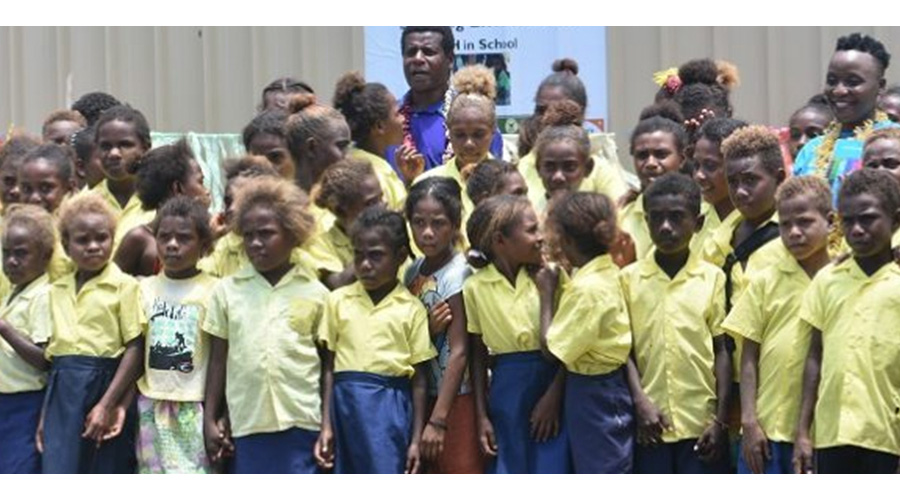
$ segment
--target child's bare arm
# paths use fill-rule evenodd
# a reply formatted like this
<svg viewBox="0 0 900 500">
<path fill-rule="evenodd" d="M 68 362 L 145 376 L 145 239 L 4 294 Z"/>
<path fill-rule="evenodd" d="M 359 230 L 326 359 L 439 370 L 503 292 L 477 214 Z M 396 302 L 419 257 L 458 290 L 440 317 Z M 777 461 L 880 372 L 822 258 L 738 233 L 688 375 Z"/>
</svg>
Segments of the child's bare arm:
<svg viewBox="0 0 900 500">
<path fill-rule="evenodd" d="M 354 283 L 356 279 L 355 273 L 352 264 L 347 268 L 340 272 L 336 272 L 320 271 L 321 281 L 329 290 L 334 290 Z"/>
<path fill-rule="evenodd" d="M 29 364 L 40 370 L 48 370 L 50 366 L 44 355 L 44 345 L 39 345 L 34 343 L 4 320 L 0 320 L 0 335 L 10 346 L 13 350 Z"/>
<path fill-rule="evenodd" d="M 157 259 L 156 245 L 155 240 L 145 226 L 138 226 L 127 233 L 123 238 L 114 257 L 114 261 L 121 270 L 127 274 L 134 276 L 150 276 L 154 274 L 155 266 Z"/>
<path fill-rule="evenodd" d="M 487 372 L 488 354 L 487 349 L 480 335 L 469 334 L 471 353 L 471 368 L 473 387 L 475 396 L 476 416 L 478 425 L 479 441 L 482 452 L 490 457 L 496 455 L 497 448 L 493 428 L 488 415 L 487 396 Z"/>
<path fill-rule="evenodd" d="M 540 442 L 551 439 L 557 435 L 560 427 L 559 418 L 564 392 L 566 371 L 565 367 L 560 364 L 552 382 L 534 407 L 531 414 L 531 424 L 532 438 Z"/>
<path fill-rule="evenodd" d="M 226 364 L 228 349 L 228 345 L 226 340 L 210 335 L 210 353 L 207 374 L 204 407 L 204 434 L 206 449 L 211 462 L 219 462 L 226 454 L 227 433 L 220 428 L 219 422 L 225 415 L 224 401 L 225 391 Z"/>
<path fill-rule="evenodd" d="M 741 452 L 751 472 L 759 474 L 764 471 L 765 462 L 770 459 L 767 438 L 757 419 L 756 406 L 756 401 L 758 389 L 758 365 L 760 349 L 760 344 L 745 338 L 743 342 L 743 348 L 741 360 L 741 379 L 740 390 L 741 412 L 742 440 Z"/>
<path fill-rule="evenodd" d="M 813 447 L 809 432 L 814 415 L 814 411 L 817 399 L 822 357 L 822 334 L 820 330 L 813 328 L 811 334 L 810 344 L 804 368 L 801 401 L 797 430 L 795 438 L 793 460 L 795 473 L 810 473 L 813 469 Z"/>
<path fill-rule="evenodd" d="M 331 401 L 333 390 L 333 380 L 334 354 L 323 346 L 319 346 L 319 353 L 322 367 L 321 374 L 322 427 L 314 451 L 315 458 L 319 466 L 324 469 L 329 469 L 333 467 L 335 454 L 333 429 L 330 416 Z"/>
<path fill-rule="evenodd" d="M 728 418 L 728 413 L 731 395 L 733 368 L 732 355 L 730 351 L 727 347 L 727 340 L 725 335 L 721 335 L 713 340 L 715 352 L 714 365 L 715 370 L 717 403 L 716 414 L 717 424 L 724 429 L 725 423 Z"/>
<path fill-rule="evenodd" d="M 112 381 L 104 394 L 88 415 L 85 421 L 85 428 L 82 437 L 100 442 L 105 439 L 112 439 L 119 432 L 110 432 L 115 423 L 112 412 L 119 411 L 124 412 L 124 408 L 118 409 L 129 392 L 143 372 L 144 342 L 143 336 L 139 336 L 128 343 Z"/>
<path fill-rule="evenodd" d="M 410 446 L 408 451 L 406 468 L 405 472 L 409 474 L 415 474 L 419 472 L 421 461 L 419 446 L 422 434 L 426 412 L 427 398 L 427 362 L 423 362 L 415 365 L 415 372 L 412 389 L 413 411 L 412 433 Z"/>
</svg>

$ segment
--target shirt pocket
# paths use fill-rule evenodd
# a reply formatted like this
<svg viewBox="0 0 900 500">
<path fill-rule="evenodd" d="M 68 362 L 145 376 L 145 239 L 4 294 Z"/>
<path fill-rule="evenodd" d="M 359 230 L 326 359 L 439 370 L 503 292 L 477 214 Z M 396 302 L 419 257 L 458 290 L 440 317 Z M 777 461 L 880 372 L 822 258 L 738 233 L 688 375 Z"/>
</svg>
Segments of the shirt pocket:
<svg viewBox="0 0 900 500">
<path fill-rule="evenodd" d="M 294 335 L 301 337 L 305 337 L 314 338 L 321 313 L 321 305 L 307 300 L 295 300 L 290 304 L 288 312 L 288 326 Z"/>
</svg>

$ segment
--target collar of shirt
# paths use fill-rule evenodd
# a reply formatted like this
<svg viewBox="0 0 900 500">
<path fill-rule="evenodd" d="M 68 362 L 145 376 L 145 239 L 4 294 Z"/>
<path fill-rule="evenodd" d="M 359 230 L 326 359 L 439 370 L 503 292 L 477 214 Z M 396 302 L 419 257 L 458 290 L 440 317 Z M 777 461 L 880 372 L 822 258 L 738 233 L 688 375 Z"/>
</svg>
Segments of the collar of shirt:
<svg viewBox="0 0 900 500">
<path fill-rule="evenodd" d="M 520 268 L 516 276 L 515 285 L 510 284 L 506 277 L 498 270 L 494 264 L 490 264 L 490 265 L 478 272 L 483 273 L 482 280 L 491 283 L 501 283 L 516 292 L 517 294 L 528 286 L 528 281 L 532 281 L 528 273 L 528 272 L 524 266 Z"/>
<path fill-rule="evenodd" d="M 690 255 L 684 265 L 678 272 L 674 278 L 670 278 L 666 272 L 657 264 L 655 257 L 656 249 L 645 258 L 638 261 L 641 278 L 659 277 L 668 282 L 675 282 L 684 280 L 688 276 L 692 277 L 702 274 L 701 264 L 702 260 L 699 255 L 693 254 Z"/>
<path fill-rule="evenodd" d="M 101 273 L 87 281 L 76 294 L 79 296 L 95 288 L 101 287 L 114 289 L 118 288 L 116 282 L 123 274 L 114 262 L 109 262 Z M 72 293 L 75 293 L 76 285 L 76 271 L 65 276 L 59 279 L 52 284 L 53 286 L 71 289 Z"/>
<path fill-rule="evenodd" d="M 30 283 L 12 299 L 8 298 L 2 310 L 5 313 L 8 308 L 11 304 L 13 300 L 30 300 L 35 297 L 37 292 L 40 287 L 49 283 L 49 274 L 44 273 Z M 0 314 L 0 316 L 5 316 L 5 314 Z M 9 297 L 13 297 L 11 293 Z"/>
<path fill-rule="evenodd" d="M 103 197 L 117 213 L 121 214 L 132 209 L 137 205 L 140 209 L 141 203 L 136 193 L 132 194 L 125 207 L 121 206 L 116 198 L 109 189 L 108 185 L 108 181 L 105 179 L 95 187 L 95 191 Z"/>
<path fill-rule="evenodd" d="M 290 280 L 297 279 L 301 279 L 305 281 L 309 281 L 309 274 L 303 266 L 295 262 L 293 268 L 281 278 L 277 284 L 273 286 L 253 267 L 252 263 L 247 263 L 233 275 L 235 280 L 248 281 L 257 281 L 269 288 L 278 288 L 284 286 Z"/>
<path fill-rule="evenodd" d="M 572 275 L 572 279 L 573 281 L 584 275 L 588 275 L 616 267 L 609 253 L 593 258 L 582 267 L 575 270 Z"/>
<path fill-rule="evenodd" d="M 834 267 L 834 273 L 848 273 L 855 281 L 863 281 L 870 280 L 873 282 L 880 281 L 894 275 L 900 275 L 900 267 L 893 262 L 887 263 L 878 270 L 871 276 L 866 275 L 857 263 L 855 258 L 851 257 Z"/>
<path fill-rule="evenodd" d="M 365 304 L 368 309 L 372 311 L 388 307 L 395 303 L 405 303 L 410 299 L 419 300 L 407 292 L 405 286 L 398 280 L 396 285 L 377 305 L 373 303 L 369 294 L 360 282 L 356 282 L 347 288 L 346 297 L 360 301 Z"/>
<path fill-rule="evenodd" d="M 416 109 L 410 101 L 411 96 L 411 92 L 407 92 L 403 97 L 402 102 L 409 102 L 413 115 L 441 115 L 441 109 L 445 101 L 442 99 L 424 108 Z"/>
</svg>

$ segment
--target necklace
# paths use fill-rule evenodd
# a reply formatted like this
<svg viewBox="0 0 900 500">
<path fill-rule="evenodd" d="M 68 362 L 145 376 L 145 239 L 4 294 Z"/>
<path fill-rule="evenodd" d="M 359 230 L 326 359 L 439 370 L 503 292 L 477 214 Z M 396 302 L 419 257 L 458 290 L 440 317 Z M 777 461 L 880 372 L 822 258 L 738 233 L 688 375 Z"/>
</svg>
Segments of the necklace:
<svg viewBox="0 0 900 500">
<path fill-rule="evenodd" d="M 823 140 L 816 150 L 816 157 L 815 162 L 816 174 L 832 183 L 834 182 L 834 177 L 839 173 L 833 170 L 834 164 L 833 159 L 834 149 L 837 142 L 840 138 L 842 127 L 839 121 L 833 121 L 829 125 L 825 132 Z M 876 123 L 888 120 L 887 114 L 877 109 L 873 119 L 868 119 L 859 126 L 853 129 L 853 138 L 860 141 L 864 141 L 872 132 Z"/>
<path fill-rule="evenodd" d="M 453 157 L 453 150 L 452 145 L 449 139 L 449 130 L 447 126 L 447 119 L 451 103 L 456 94 L 452 86 L 448 86 L 448 90 L 445 93 L 440 112 L 444 120 L 445 146 L 442 156 L 442 162 L 446 163 L 449 159 Z M 410 97 L 408 94 L 398 112 L 404 117 L 403 130 L 403 144 L 408 147 L 420 152 L 412 133 L 411 126 L 413 111 Z"/>
</svg>

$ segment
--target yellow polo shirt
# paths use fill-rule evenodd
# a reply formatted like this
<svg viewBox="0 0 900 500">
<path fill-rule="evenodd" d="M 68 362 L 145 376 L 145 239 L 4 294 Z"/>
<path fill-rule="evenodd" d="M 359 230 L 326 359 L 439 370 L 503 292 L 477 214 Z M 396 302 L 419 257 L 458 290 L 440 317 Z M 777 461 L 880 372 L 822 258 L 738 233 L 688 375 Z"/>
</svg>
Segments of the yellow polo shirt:
<svg viewBox="0 0 900 500">
<path fill-rule="evenodd" d="M 619 368 L 626 362 L 631 350 L 632 340 L 629 320 L 618 276 L 618 269 L 609 255 L 603 255 L 592 260 L 583 267 L 575 271 L 570 281 L 563 285 L 558 307 L 547 335 L 548 349 L 564 363 L 568 371 L 584 375 L 597 375 L 609 373 Z"/>
<path fill-rule="evenodd" d="M 801 399 L 803 372 L 810 339 L 807 326 L 800 319 L 799 312 L 803 296 L 811 283 L 810 279 L 794 258 L 785 258 L 754 276 L 721 326 L 724 331 L 738 338 L 745 338 L 760 344 L 756 406 L 757 419 L 770 440 L 782 442 L 793 442 L 796 430 Z"/>
<path fill-rule="evenodd" d="M 320 377 L 321 364 L 316 345 L 316 336 L 327 291 L 325 287 L 299 267 L 294 267 L 274 287 L 251 266 L 246 266 L 233 275 L 220 281 L 213 290 L 203 323 L 203 331 L 228 342 L 226 381 L 226 397 L 234 436 L 239 437 L 260 433 L 278 432 L 295 427 L 316 431 L 321 425 Z"/>
<path fill-rule="evenodd" d="M 399 376 L 412 377 L 415 372 L 414 366 L 437 356 L 429 337 L 427 312 L 421 302 L 400 283 L 376 305 L 362 285 L 357 282 L 332 292 L 326 300 L 324 318 L 319 329 L 319 339 L 331 351 L 335 353 L 335 372 L 351 371 L 371 373 L 393 377 Z"/>
<path fill-rule="evenodd" d="M 703 260 L 721 268 L 725 263 L 727 257 L 733 250 L 731 244 L 734 233 L 738 226 L 743 221 L 743 217 L 736 208 L 723 220 L 721 220 L 718 226 L 705 237 L 702 250 L 700 254 Z M 714 208 L 711 212 L 715 213 Z"/>
<path fill-rule="evenodd" d="M 323 270 L 332 273 L 338 273 L 344 271 L 353 261 L 354 253 L 350 237 L 335 223 L 331 228 L 325 232 L 311 238 L 305 248 L 311 258 L 311 262 L 317 271 Z"/>
<path fill-rule="evenodd" d="M 141 335 L 145 319 L 141 305 L 139 285 L 136 279 L 122 272 L 114 263 L 110 262 L 99 275 L 85 283 L 76 294 L 75 272 L 64 276 L 53 283 L 50 288 L 50 306 L 53 325 L 53 334 L 44 355 L 49 359 L 58 356 L 77 355 L 108 358 L 116 358 L 122 355 L 127 344 Z"/>
<path fill-rule="evenodd" d="M 476 272 L 466 280 L 463 289 L 464 302 L 467 318 L 467 328 L 469 333 L 482 336 L 484 342 L 492 354 L 502 354 L 540 350 L 539 309 L 539 294 L 535 283 L 523 266 L 517 274 L 515 286 L 511 285 L 492 263 Z"/>
<path fill-rule="evenodd" d="M 817 449 L 848 445 L 900 455 L 900 336 L 897 329 L 900 324 L 900 267 L 893 263 L 886 264 L 869 278 L 852 257 L 838 265 L 826 267 L 817 274 L 805 295 L 800 310 L 800 317 L 809 327 L 821 330 L 823 347 L 819 389 L 814 422 L 814 442 Z"/>
<path fill-rule="evenodd" d="M 50 317 L 49 278 L 45 273 L 27 285 L 19 294 L 11 299 L 9 294 L 4 294 L 0 316 L 10 326 L 36 344 L 46 344 L 52 336 L 52 326 Z M 21 358 L 6 341 L 0 338 L 0 394 L 7 394 L 42 390 L 46 384 L 46 373 L 34 367 Z"/>
<path fill-rule="evenodd" d="M 662 434 L 664 442 L 675 442 L 699 437 L 715 416 L 717 402 L 713 338 L 721 334 L 720 325 L 725 316 L 724 295 L 725 276 L 722 270 L 695 257 L 689 259 L 673 280 L 660 268 L 652 254 L 645 259 L 626 267 L 620 275 L 633 333 L 635 360 L 641 376 L 641 385 L 647 395 L 669 419 L 673 429 Z"/>
<path fill-rule="evenodd" d="M 153 220 L 155 216 L 155 211 L 144 211 L 142 207 L 141 202 L 136 193 L 132 195 L 125 207 L 121 206 L 114 195 L 110 191 L 108 187 L 108 181 L 105 179 L 92 189 L 104 198 L 116 214 L 118 218 L 118 221 L 114 238 L 113 254 L 114 254 L 124 236 L 132 229 L 143 224 L 147 224 Z"/>
<path fill-rule="evenodd" d="M 630 235 L 634 242 L 637 260 L 642 260 L 650 254 L 653 247 L 653 243 L 650 235 L 649 228 L 645 219 L 645 214 L 643 204 L 643 193 L 632 202 L 628 204 L 619 211 L 619 227 Z"/>
<path fill-rule="evenodd" d="M 722 223 L 715 208 L 710 204 L 702 201 L 701 208 L 701 216 L 703 216 L 703 224 L 699 230 L 693 235 L 690 246 L 692 254 L 697 255 L 702 255 L 706 240 L 713 234 Z M 737 212 L 734 209 L 732 213 Z"/>
<path fill-rule="evenodd" d="M 628 187 L 618 167 L 613 165 L 606 159 L 599 155 L 591 155 L 594 162 L 594 167 L 592 171 L 583 181 L 579 187 L 579 191 L 594 192 L 601 193 L 609 197 L 614 206 L 627 191 Z M 536 158 L 533 151 L 518 161 L 518 170 L 523 177 L 528 188 L 528 196 L 537 211 L 541 213 L 545 211 L 547 206 L 546 190 L 540 177 L 536 164 Z"/>
<path fill-rule="evenodd" d="M 161 273 L 141 280 L 142 303 L 148 322 L 145 333 L 144 374 L 138 381 L 137 385 L 142 394 L 153 399 L 172 401 L 204 401 L 209 352 L 209 340 L 201 328 L 206 312 L 206 306 L 218 279 L 202 272 L 193 278 L 174 280 Z"/>
<path fill-rule="evenodd" d="M 403 212 L 407 194 L 406 188 L 404 184 L 387 161 L 381 157 L 359 148 L 353 148 L 348 155 L 353 158 L 368 161 L 372 166 L 378 179 L 384 195 L 385 202 L 389 209 L 397 211 Z"/>
</svg>

